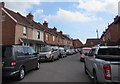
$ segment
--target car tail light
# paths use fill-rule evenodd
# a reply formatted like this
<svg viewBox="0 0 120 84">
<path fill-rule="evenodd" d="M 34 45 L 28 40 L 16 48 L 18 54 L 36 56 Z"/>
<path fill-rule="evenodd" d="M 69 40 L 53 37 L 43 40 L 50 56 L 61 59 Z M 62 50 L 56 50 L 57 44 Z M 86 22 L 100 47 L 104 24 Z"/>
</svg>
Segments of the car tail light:
<svg viewBox="0 0 120 84">
<path fill-rule="evenodd" d="M 86 54 L 82 54 L 81 57 L 84 57 L 85 55 Z"/>
<path fill-rule="evenodd" d="M 103 69 L 104 67 L 104 76 L 106 80 L 111 80 L 111 70 L 110 65 L 104 65 Z"/>
<path fill-rule="evenodd" d="M 15 67 L 16 65 L 16 61 L 11 61 L 11 67 Z"/>
</svg>

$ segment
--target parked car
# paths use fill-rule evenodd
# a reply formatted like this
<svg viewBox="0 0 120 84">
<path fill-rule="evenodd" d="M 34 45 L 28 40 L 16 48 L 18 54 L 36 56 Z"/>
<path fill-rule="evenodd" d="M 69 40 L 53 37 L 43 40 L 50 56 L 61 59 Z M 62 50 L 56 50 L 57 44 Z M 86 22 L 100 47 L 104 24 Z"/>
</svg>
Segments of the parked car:
<svg viewBox="0 0 120 84">
<path fill-rule="evenodd" d="M 60 47 L 59 50 L 60 54 L 59 57 L 61 58 L 66 57 L 66 50 L 64 48 Z"/>
<path fill-rule="evenodd" d="M 66 51 L 66 55 L 72 55 L 73 54 L 71 50 L 72 49 L 67 49 Z"/>
<path fill-rule="evenodd" d="M 120 47 L 114 46 L 100 46 L 98 47 L 93 47 L 88 56 L 85 57 L 84 67 L 85 71 L 86 74 L 90 74 L 89 75 L 93 80 L 94 78 L 94 82 L 97 83 L 109 83 L 113 82 L 116 83 L 120 83 Z"/>
<path fill-rule="evenodd" d="M 40 64 L 38 60 L 38 56 L 34 49 L 31 47 L 26 46 L 14 45 L 2 45 L 2 61 L 3 65 L 2 70 L 2 77 L 5 78 L 11 77 L 15 77 L 19 80 L 21 80 L 25 77 L 25 73 L 30 70 L 35 69 L 39 70 L 38 69 L 40 68 Z"/>
<path fill-rule="evenodd" d="M 54 49 L 50 47 L 42 47 L 39 53 L 39 57 L 40 61 L 56 61 L 54 60 L 59 59 L 58 54 L 58 50 Z"/>
<path fill-rule="evenodd" d="M 91 49 L 92 48 L 82 48 L 80 55 L 80 61 L 83 62 L 84 62 L 84 58 L 87 54 L 88 56 L 88 54 Z"/>
</svg>

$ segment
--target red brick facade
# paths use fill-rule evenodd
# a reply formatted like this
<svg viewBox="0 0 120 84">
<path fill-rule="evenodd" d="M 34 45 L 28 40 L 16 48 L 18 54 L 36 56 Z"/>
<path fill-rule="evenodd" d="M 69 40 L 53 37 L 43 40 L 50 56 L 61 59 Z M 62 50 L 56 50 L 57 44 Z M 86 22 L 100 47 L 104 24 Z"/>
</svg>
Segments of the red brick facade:
<svg viewBox="0 0 120 84">
<path fill-rule="evenodd" d="M 4 45 L 17 44 L 26 45 L 26 44 L 30 46 L 32 46 L 36 49 L 38 50 L 38 47 L 36 46 L 40 46 L 44 44 L 46 45 L 57 46 L 63 46 L 61 47 L 67 46 L 72 47 L 73 45 L 72 39 L 63 34 L 62 31 L 58 32 L 57 33 L 57 28 L 53 27 L 55 28 L 50 28 L 48 27 L 48 23 L 45 21 L 43 24 L 35 22 L 34 20 L 34 16 L 30 13 L 25 17 L 20 14 L 21 13 L 16 13 L 4 7 L 4 3 L 2 3 L 2 20 L 5 20 L 3 21 L 2 22 L 2 44 Z M 38 29 L 39 30 L 43 33 L 43 40 L 42 40 L 37 39 L 36 41 L 35 37 L 38 38 L 34 35 L 37 35 L 37 34 L 35 34 L 35 32 L 37 33 Z M 27 34 L 25 35 L 23 35 L 24 29 L 25 26 L 26 28 Z M 35 43 L 38 42 L 39 44 L 40 45 L 36 44 L 31 44 L 34 43 Z M 46 39 L 47 37 L 46 37 L 47 35 L 45 34 L 49 34 L 48 35 L 48 39 Z M 42 41 L 44 42 L 40 44 L 41 41 Z"/>
<path fill-rule="evenodd" d="M 106 44 L 104 45 L 116 45 L 120 44 L 120 43 L 117 42 L 120 40 L 120 23 L 119 18 L 117 15 L 115 19 L 114 17 L 114 22 L 111 23 L 108 27 L 103 33 L 101 37 L 101 39 L 103 42 L 104 43 Z M 116 23 L 116 21 L 117 21 L 117 22 Z"/>
<path fill-rule="evenodd" d="M 83 46 L 83 44 L 79 39 L 75 39 L 74 41 L 73 39 L 73 44 L 74 48 L 79 48 Z"/>
</svg>

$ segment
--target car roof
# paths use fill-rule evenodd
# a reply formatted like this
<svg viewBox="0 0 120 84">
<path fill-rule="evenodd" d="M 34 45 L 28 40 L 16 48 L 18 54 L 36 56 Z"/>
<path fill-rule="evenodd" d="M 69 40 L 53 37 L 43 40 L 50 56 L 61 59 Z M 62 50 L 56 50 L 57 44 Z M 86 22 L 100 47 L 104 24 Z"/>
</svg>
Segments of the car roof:
<svg viewBox="0 0 120 84">
<path fill-rule="evenodd" d="M 89 48 L 85 47 L 87 48 L 82 48 L 82 50 L 91 50 L 93 48 Z"/>
<path fill-rule="evenodd" d="M 92 47 L 95 48 L 120 48 L 119 46 L 99 46 L 97 47 Z"/>
</svg>

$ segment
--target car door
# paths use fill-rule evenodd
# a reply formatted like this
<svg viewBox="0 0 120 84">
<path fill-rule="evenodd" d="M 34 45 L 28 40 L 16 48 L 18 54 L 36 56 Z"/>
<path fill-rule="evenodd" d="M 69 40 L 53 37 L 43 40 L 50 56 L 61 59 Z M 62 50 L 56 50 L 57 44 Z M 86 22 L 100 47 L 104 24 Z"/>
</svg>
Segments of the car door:
<svg viewBox="0 0 120 84">
<path fill-rule="evenodd" d="M 16 65 L 17 63 L 16 68 L 20 68 L 23 64 L 26 68 L 26 71 L 29 67 L 28 68 L 29 63 L 27 62 L 28 60 L 28 55 L 27 57 L 24 53 L 24 51 L 22 46 L 18 46 L 14 47 L 14 54 L 16 58 L 16 63 L 17 61 Z"/>
<path fill-rule="evenodd" d="M 31 64 L 32 68 L 35 68 L 38 62 L 38 56 L 34 49 L 31 47 L 28 48 L 28 49 L 30 57 L 31 57 L 30 60 L 31 60 Z"/>
<path fill-rule="evenodd" d="M 93 70 L 92 72 L 93 68 L 93 64 L 95 63 L 93 63 L 95 59 L 94 54 L 95 56 L 95 51 L 97 50 L 93 49 L 91 50 L 90 51 L 89 55 L 84 59 L 86 59 L 85 63 L 86 61 L 86 66 L 89 72 L 92 74 Z"/>
<path fill-rule="evenodd" d="M 33 66 L 32 63 L 32 59 L 31 61 L 32 57 L 30 54 L 30 52 L 29 47 L 23 47 L 24 51 L 24 54 L 26 58 L 27 59 L 23 61 L 25 61 L 26 68 L 27 70 L 31 70 Z"/>
</svg>

